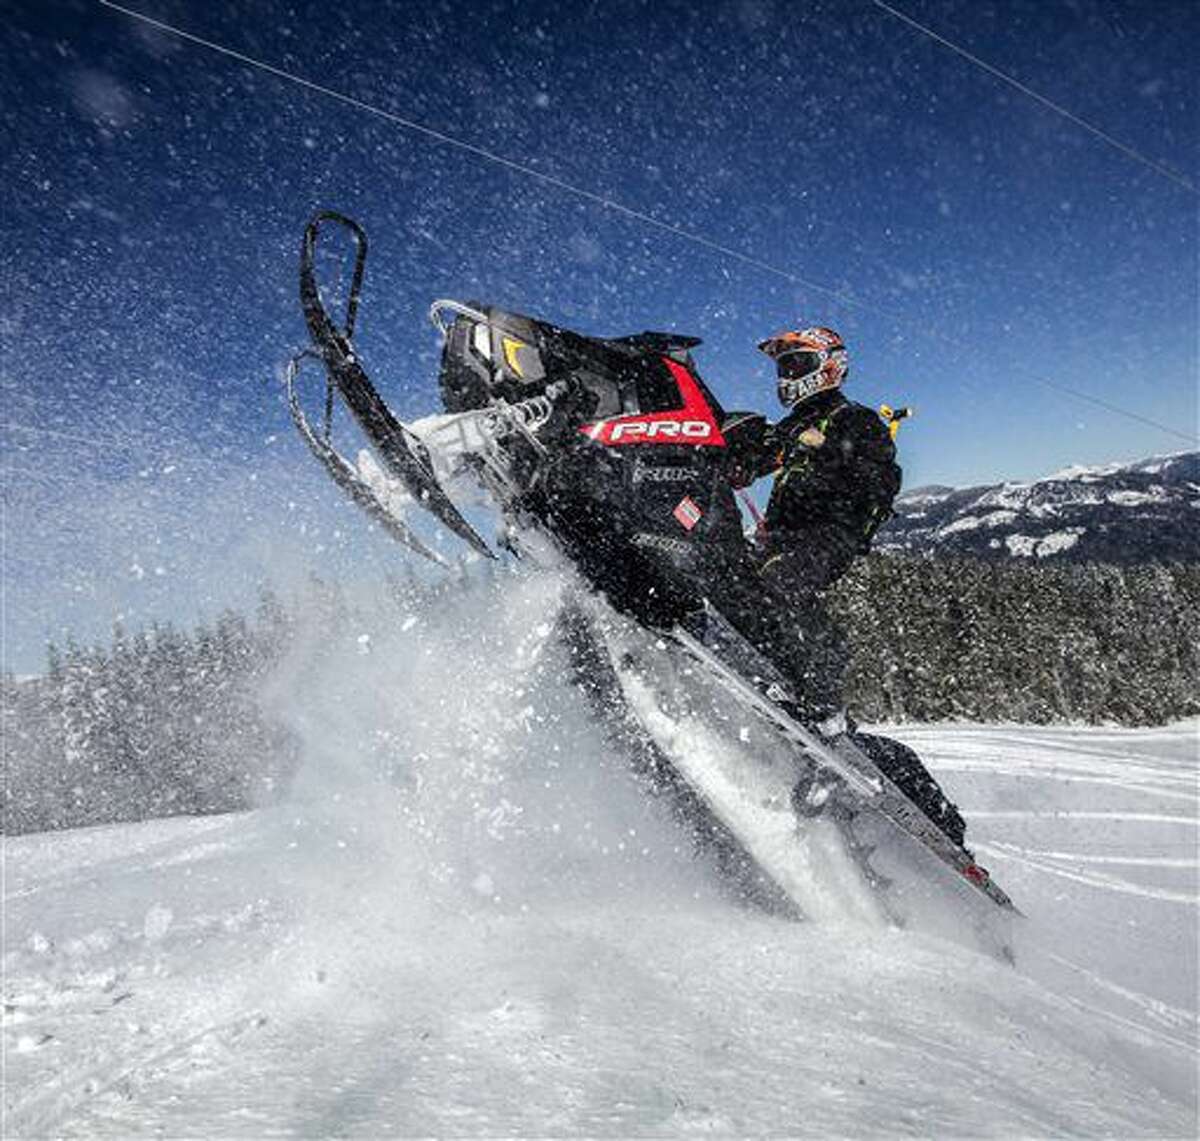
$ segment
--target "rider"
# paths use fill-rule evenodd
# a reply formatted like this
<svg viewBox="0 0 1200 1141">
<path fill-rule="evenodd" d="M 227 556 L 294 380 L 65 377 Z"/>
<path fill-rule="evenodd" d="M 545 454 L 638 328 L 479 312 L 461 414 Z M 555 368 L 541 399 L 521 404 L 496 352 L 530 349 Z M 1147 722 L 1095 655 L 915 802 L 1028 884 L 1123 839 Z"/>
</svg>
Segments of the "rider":
<svg viewBox="0 0 1200 1141">
<path fill-rule="evenodd" d="M 790 414 L 765 432 L 755 475 L 777 472 L 765 519 L 765 555 L 759 570 L 765 582 L 789 594 L 798 589 L 825 590 L 848 569 L 855 556 L 866 552 L 876 531 L 891 515 L 892 502 L 900 486 L 901 474 L 892 437 L 879 415 L 870 408 L 848 401 L 840 390 L 849 373 L 848 355 L 842 338 L 830 328 L 816 327 L 778 333 L 757 346 L 776 362 L 778 397 Z"/>
<path fill-rule="evenodd" d="M 774 471 L 775 480 L 759 534 L 756 555 L 758 579 L 770 596 L 753 606 L 739 605 L 736 617 L 749 637 L 786 669 L 796 682 L 810 717 L 836 728 L 841 714 L 841 690 L 847 655 L 844 636 L 827 612 L 822 595 L 849 567 L 856 556 L 866 552 L 877 529 L 888 517 L 901 480 L 890 431 L 874 410 L 847 400 L 840 390 L 850 368 L 843 338 L 824 326 L 774 334 L 757 346 L 776 362 L 778 396 L 789 413 L 774 426 L 758 420 L 758 432 L 743 433 L 735 462 L 734 483 L 742 487 Z"/>
<path fill-rule="evenodd" d="M 774 604 L 741 611 L 750 637 L 796 679 L 800 700 L 815 723 L 827 733 L 849 730 L 877 764 L 957 844 L 964 842 L 965 822 L 912 749 L 888 738 L 859 733 L 846 716 L 840 699 L 847 654 L 844 634 L 826 610 L 822 594 L 847 570 L 856 556 L 867 552 L 874 534 L 889 517 L 901 480 L 892 431 L 873 410 L 847 400 L 840 390 L 850 371 L 845 344 L 836 331 L 820 326 L 771 336 L 757 346 L 776 362 L 778 396 L 789 412 L 777 425 L 763 425 L 751 447 L 739 449 L 735 481 L 742 485 L 773 471 L 776 475 L 757 547 L 759 577 Z M 800 811 L 811 796 L 811 782 L 798 785 L 794 799 Z"/>
</svg>

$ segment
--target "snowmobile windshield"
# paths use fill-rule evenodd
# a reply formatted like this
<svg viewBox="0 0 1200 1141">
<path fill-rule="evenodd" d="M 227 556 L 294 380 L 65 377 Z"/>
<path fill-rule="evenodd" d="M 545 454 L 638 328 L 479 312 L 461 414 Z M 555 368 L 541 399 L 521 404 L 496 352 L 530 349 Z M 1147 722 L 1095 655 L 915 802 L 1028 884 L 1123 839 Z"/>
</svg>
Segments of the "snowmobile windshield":
<svg viewBox="0 0 1200 1141">
<path fill-rule="evenodd" d="M 683 406 L 684 400 L 675 379 L 658 356 L 648 356 L 637 362 L 637 366 L 631 370 L 635 383 L 639 410 L 645 413 L 674 410 Z"/>
</svg>

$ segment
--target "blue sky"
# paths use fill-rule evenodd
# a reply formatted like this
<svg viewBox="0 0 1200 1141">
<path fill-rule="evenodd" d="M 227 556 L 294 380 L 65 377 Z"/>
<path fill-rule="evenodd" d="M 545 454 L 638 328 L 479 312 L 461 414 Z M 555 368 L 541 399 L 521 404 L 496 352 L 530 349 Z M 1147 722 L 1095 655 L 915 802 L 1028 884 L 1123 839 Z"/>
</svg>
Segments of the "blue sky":
<svg viewBox="0 0 1200 1141">
<path fill-rule="evenodd" d="M 282 526 L 299 545 L 355 526 L 329 508 L 273 385 L 281 361 L 304 336 L 294 284 L 299 231 L 315 207 L 337 207 L 361 219 L 373 239 L 359 343 L 381 387 L 403 416 L 432 408 L 437 345 L 423 315 L 433 296 L 477 297 L 605 336 L 658 327 L 703 336 L 699 365 L 728 405 L 774 410 L 770 370 L 752 346 L 766 333 L 801 322 L 838 326 L 852 348 L 851 396 L 915 404 L 919 414 L 902 436 L 907 484 L 984 482 L 1191 447 L 1187 440 L 1063 394 L 1073 388 L 1194 437 L 1197 431 L 1197 43 L 1200 9 L 1193 3 L 901 1 L 895 7 L 1139 153 L 1134 159 L 866 0 L 473 4 L 129 2 L 148 15 L 774 266 L 775 274 L 162 32 L 88 0 L 16 0 L 6 5 L 1 72 L 5 167 L 0 197 L 8 622 L 13 653 L 50 633 L 65 611 L 146 615 L 185 592 L 199 610 L 223 597 L 209 570 L 263 564 L 234 555 Z M 1191 188 L 1149 166 L 1163 163 Z"/>
</svg>

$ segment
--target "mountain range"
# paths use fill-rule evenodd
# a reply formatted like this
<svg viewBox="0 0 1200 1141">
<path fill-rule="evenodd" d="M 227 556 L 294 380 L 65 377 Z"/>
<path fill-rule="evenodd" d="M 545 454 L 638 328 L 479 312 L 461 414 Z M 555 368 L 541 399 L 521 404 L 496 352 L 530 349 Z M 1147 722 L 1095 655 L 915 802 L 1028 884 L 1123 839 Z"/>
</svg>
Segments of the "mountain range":
<svg viewBox="0 0 1200 1141">
<path fill-rule="evenodd" d="M 876 536 L 875 548 L 883 552 L 969 556 L 992 559 L 1051 560 L 1055 562 L 1098 561 L 1123 564 L 1173 561 L 1200 562 L 1200 452 L 1188 452 L 1099 467 L 1072 467 L 1032 482 L 1010 482 L 959 489 L 926 485 L 901 494 L 895 504 L 896 515 Z"/>
</svg>

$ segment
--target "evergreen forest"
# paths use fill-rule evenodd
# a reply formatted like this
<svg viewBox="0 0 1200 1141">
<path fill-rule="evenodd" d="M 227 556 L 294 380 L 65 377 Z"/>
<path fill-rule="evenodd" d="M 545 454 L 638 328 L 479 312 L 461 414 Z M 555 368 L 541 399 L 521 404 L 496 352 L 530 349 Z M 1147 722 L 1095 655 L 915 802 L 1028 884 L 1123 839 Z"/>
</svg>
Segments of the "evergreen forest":
<svg viewBox="0 0 1200 1141">
<path fill-rule="evenodd" d="M 851 650 L 845 700 L 861 722 L 963 721 L 1156 725 L 1200 714 L 1200 565 L 1055 565 L 874 554 L 860 561 L 832 592 L 830 604 L 846 631 Z M 226 611 L 214 623 L 185 632 L 165 623 L 131 633 L 117 627 L 107 646 L 51 645 L 45 675 L 21 680 L 6 675 L 0 688 L 5 781 L 3 831 L 12 834 L 182 814 L 227 812 L 272 802 L 285 793 L 301 759 L 300 743 L 263 698 L 299 643 L 336 647 L 355 638 L 366 624 L 335 588 L 314 579 L 304 596 L 286 605 L 266 590 L 252 616 Z M 410 580 L 388 584 L 396 621 L 416 608 L 454 605 L 455 592 L 483 585 L 469 577 L 430 586 Z"/>
</svg>

